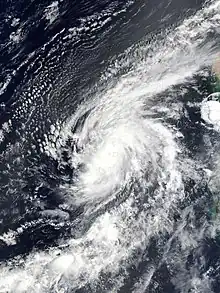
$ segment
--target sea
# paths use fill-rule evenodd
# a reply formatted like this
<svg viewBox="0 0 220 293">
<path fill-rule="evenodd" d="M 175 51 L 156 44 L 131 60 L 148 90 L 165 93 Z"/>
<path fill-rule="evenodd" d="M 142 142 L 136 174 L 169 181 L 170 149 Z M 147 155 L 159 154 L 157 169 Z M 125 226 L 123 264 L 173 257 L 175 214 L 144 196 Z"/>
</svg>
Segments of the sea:
<svg viewBox="0 0 220 293">
<path fill-rule="evenodd" d="M 216 79 L 211 68 L 220 55 L 220 0 L 50 0 L 1 0 L 0 7 L 0 293 L 220 293 L 220 107 L 218 98 L 213 97 Z"/>
</svg>

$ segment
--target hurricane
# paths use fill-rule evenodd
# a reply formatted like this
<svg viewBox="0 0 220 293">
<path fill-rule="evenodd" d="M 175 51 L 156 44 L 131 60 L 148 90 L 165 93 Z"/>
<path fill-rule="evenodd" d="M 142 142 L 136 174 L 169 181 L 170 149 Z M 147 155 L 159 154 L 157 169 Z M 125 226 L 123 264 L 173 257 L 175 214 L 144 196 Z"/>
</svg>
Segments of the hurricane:
<svg viewBox="0 0 220 293">
<path fill-rule="evenodd" d="M 132 1 L 126 3 L 112 2 L 100 11 L 91 13 L 70 24 L 66 20 L 64 28 L 58 21 L 66 11 L 65 1 L 56 1 L 36 13 L 41 13 L 48 32 L 43 43 L 34 49 L 19 49 L 20 43 L 28 41 L 28 22 L 23 22 L 19 19 L 13 21 L 18 35 L 13 34 L 6 50 L 20 54 L 26 50 L 24 60 L 12 70 L 5 64 L 6 80 L 2 84 L 1 125 L 0 136 L 1 148 L 0 163 L 1 169 L 0 226 L 0 292 L 20 293 L 31 292 L 36 293 L 131 292 L 135 293 L 154 292 L 204 293 L 219 292 L 219 172 L 220 163 L 218 99 L 207 102 L 210 94 L 211 66 L 219 55 L 220 25 L 220 0 L 206 1 L 200 7 L 169 25 L 164 25 L 156 32 L 147 32 L 147 26 L 142 28 L 143 34 L 138 41 L 128 45 L 117 53 L 110 53 L 106 61 L 100 61 L 98 69 L 94 66 L 111 47 L 111 39 L 124 38 L 124 34 L 117 36 L 114 29 L 120 30 L 120 21 L 128 16 L 130 23 L 146 4 L 144 0 L 138 4 L 141 8 L 134 13 L 137 3 Z M 104 43 L 102 49 L 97 49 L 99 41 Z M 163 22 L 173 17 L 168 13 Z M 31 21 L 40 26 L 35 17 Z"/>
</svg>

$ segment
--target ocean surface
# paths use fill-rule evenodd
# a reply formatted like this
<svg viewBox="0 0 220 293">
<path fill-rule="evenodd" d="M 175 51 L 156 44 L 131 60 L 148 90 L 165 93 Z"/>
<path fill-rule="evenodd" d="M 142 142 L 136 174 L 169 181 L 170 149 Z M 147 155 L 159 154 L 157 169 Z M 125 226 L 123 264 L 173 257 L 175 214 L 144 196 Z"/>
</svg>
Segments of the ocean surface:
<svg viewBox="0 0 220 293">
<path fill-rule="evenodd" d="M 0 4 L 0 293 L 203 293 L 220 293 L 220 119 L 217 113 L 207 113 L 207 97 L 213 93 L 213 77 L 211 68 L 220 52 L 220 0 L 205 1 L 199 0 L 96 0 L 57 0 L 2 0 Z M 218 104 L 216 100 L 212 110 L 218 110 Z"/>
</svg>

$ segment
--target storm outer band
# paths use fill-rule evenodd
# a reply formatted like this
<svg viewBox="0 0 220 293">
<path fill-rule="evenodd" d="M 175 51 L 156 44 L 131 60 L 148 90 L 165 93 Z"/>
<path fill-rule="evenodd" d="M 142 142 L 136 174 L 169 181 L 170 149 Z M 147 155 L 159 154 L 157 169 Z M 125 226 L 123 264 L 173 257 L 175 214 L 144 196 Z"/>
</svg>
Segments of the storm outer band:
<svg viewBox="0 0 220 293">
<path fill-rule="evenodd" d="M 219 68 L 218 66 L 218 70 L 214 70 L 217 68 L 212 68 L 212 84 L 213 94 L 215 93 L 219 93 L 220 91 L 220 77 Z M 217 217 L 220 211 L 220 197 L 218 196 L 213 196 L 213 202 L 210 211 L 210 215 L 212 220 L 215 220 Z M 218 97 L 219 103 L 220 101 L 220 94 Z"/>
</svg>

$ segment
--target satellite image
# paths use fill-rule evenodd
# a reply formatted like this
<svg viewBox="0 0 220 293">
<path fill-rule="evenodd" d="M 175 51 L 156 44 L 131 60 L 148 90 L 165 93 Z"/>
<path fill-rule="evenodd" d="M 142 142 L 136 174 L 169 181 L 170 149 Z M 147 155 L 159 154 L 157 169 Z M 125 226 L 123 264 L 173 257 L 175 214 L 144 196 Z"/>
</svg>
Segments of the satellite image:
<svg viewBox="0 0 220 293">
<path fill-rule="evenodd" d="M 220 0 L 0 0 L 0 293 L 220 293 Z"/>
</svg>

